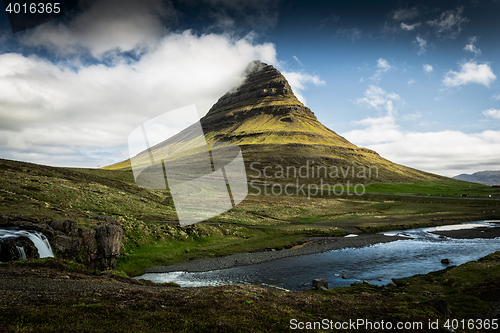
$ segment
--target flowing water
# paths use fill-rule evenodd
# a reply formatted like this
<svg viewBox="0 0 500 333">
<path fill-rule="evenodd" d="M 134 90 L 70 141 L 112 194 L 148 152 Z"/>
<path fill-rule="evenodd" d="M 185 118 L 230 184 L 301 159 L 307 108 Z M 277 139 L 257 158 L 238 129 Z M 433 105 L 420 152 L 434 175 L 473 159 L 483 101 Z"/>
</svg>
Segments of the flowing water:
<svg viewBox="0 0 500 333">
<path fill-rule="evenodd" d="M 138 277 L 158 282 L 174 281 L 184 287 L 245 283 L 254 284 L 267 284 L 291 290 L 304 290 L 311 289 L 311 281 L 316 278 L 327 278 L 330 287 L 348 286 L 355 282 L 366 280 L 373 284 L 381 285 L 389 283 L 392 278 L 399 278 L 426 273 L 442 269 L 449 266 L 441 263 L 441 259 L 449 258 L 452 265 L 459 265 L 469 261 L 476 260 L 489 254 L 500 250 L 500 238 L 488 239 L 479 238 L 471 239 L 456 239 L 438 236 L 429 232 L 432 231 L 484 227 L 500 227 L 499 223 L 487 223 L 492 221 L 481 221 L 472 223 L 465 223 L 460 225 L 387 232 L 383 233 L 389 236 L 402 236 L 409 239 L 358 248 L 348 248 L 316 254 L 284 258 L 258 264 L 200 273 L 177 272 L 165 273 L 148 273 Z"/>
<path fill-rule="evenodd" d="M 0 239 L 5 238 L 13 238 L 17 237 L 24 236 L 30 239 L 34 244 L 38 250 L 40 258 L 50 257 L 54 257 L 50 244 L 48 240 L 45 235 L 40 232 L 36 231 L 21 230 L 13 228 L 9 229 L 0 229 Z M 26 258 L 23 247 L 17 247 L 21 258 Z"/>
</svg>

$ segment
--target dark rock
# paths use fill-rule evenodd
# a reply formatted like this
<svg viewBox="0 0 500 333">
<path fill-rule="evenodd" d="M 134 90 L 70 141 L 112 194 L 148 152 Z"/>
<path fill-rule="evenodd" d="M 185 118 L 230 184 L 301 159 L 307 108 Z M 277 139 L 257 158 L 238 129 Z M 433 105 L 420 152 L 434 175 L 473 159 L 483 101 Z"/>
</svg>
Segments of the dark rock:
<svg viewBox="0 0 500 333">
<path fill-rule="evenodd" d="M 51 227 L 55 229 L 63 232 L 68 236 L 73 237 L 77 237 L 78 235 L 78 230 L 77 223 L 76 221 L 66 220 L 54 220 L 50 225 Z"/>
<path fill-rule="evenodd" d="M 120 227 L 116 225 L 100 225 L 95 228 L 96 234 L 97 249 L 99 270 L 116 269 L 116 260 L 121 252 L 121 248 L 123 235 L 123 231 Z"/>
<path fill-rule="evenodd" d="M 112 224 L 106 224 L 98 225 L 93 229 L 88 229 L 74 228 L 77 225 L 70 223 L 75 221 L 54 221 L 52 225 L 76 237 L 72 237 L 64 235 L 55 235 L 54 240 L 54 245 L 56 252 L 59 257 L 84 263 L 89 269 L 106 270 L 112 270 L 116 268 L 116 259 L 120 256 L 123 235 L 123 231 L 119 226 Z"/>
<path fill-rule="evenodd" d="M 382 286 L 381 290 L 384 291 L 390 290 L 394 290 L 394 289 L 398 288 L 398 285 L 394 282 L 392 280 L 389 284 Z"/>
<path fill-rule="evenodd" d="M 346 275 L 342 275 L 342 279 L 347 279 L 347 276 Z"/>
<path fill-rule="evenodd" d="M 326 279 L 322 278 L 318 279 L 314 279 L 312 282 L 313 288 L 317 290 L 327 290 L 328 288 L 328 282 Z"/>
<path fill-rule="evenodd" d="M 81 252 L 84 257 L 82 258 L 85 263 L 91 263 L 97 260 L 97 243 L 95 235 L 95 229 L 84 229 L 78 228 L 78 234 L 82 241 L 82 245 Z M 90 267 L 93 268 L 95 267 Z"/>
<path fill-rule="evenodd" d="M 0 219 L 0 227 L 16 227 L 20 229 L 38 231 L 44 234 L 48 239 L 56 257 L 83 263 L 88 269 L 107 270 L 114 270 L 116 267 L 116 259 L 120 256 L 123 235 L 123 231 L 116 220 L 110 217 L 102 216 L 92 216 L 92 217 L 110 224 L 102 223 L 91 229 L 83 229 L 77 227 L 77 222 L 68 220 L 53 220 L 50 224 L 42 223 L 34 223 L 27 221 L 18 221 L 10 219 Z M 24 247 L 27 257 L 33 252 L 28 247 Z M 3 247 L 0 250 L 1 255 L 10 256 Z M 38 250 L 33 246 L 36 251 L 36 257 L 39 258 Z"/>
<path fill-rule="evenodd" d="M 82 242 L 81 238 L 75 237 L 71 237 L 63 235 L 55 235 L 53 243 L 54 250 L 56 251 L 57 255 L 63 258 L 68 259 L 72 259 L 78 256 Z"/>
<path fill-rule="evenodd" d="M 442 264 L 450 264 L 450 260 L 447 258 L 443 259 L 441 261 Z"/>
<path fill-rule="evenodd" d="M 450 309 L 446 300 L 434 299 L 436 300 L 430 300 L 424 303 L 436 308 L 445 318 L 447 318 L 451 317 L 452 313 Z"/>
<path fill-rule="evenodd" d="M 370 284 L 369 281 L 365 280 L 363 280 L 363 284 Z"/>
<path fill-rule="evenodd" d="M 18 237 L 12 237 L 0 239 L 0 262 L 6 262 L 14 260 L 29 259 L 35 259 L 39 258 L 38 250 L 32 241 L 27 237 L 22 236 Z M 22 252 L 24 252 L 25 258 L 22 257 Z"/>
</svg>

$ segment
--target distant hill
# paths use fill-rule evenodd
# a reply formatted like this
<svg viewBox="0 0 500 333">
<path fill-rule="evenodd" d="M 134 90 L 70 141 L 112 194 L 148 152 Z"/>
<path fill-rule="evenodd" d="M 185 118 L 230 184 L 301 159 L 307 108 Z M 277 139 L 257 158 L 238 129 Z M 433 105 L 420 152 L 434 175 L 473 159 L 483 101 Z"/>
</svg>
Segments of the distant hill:
<svg viewBox="0 0 500 333">
<path fill-rule="evenodd" d="M 364 183 L 377 182 L 412 182 L 424 180 L 439 180 L 447 178 L 397 164 L 385 159 L 373 150 L 358 147 L 322 124 L 310 109 L 305 106 L 297 99 L 285 77 L 272 66 L 256 61 L 248 65 L 245 83 L 221 97 L 201 120 L 201 125 L 207 142 L 230 142 L 239 146 L 243 154 L 245 165 L 250 174 L 260 174 L 254 170 L 266 168 L 275 171 L 277 167 L 303 169 L 312 165 L 339 171 L 339 177 L 327 180 L 333 183 L 353 180 Z M 137 155 L 135 161 L 149 162 L 151 152 L 156 156 L 168 156 L 174 146 L 180 141 L 188 147 L 190 142 L 194 142 L 193 127 L 189 127 L 175 136 Z M 354 170 L 373 170 L 373 166 L 378 169 L 378 177 L 361 178 Z M 131 169 L 130 161 L 126 160 L 119 163 L 105 167 L 105 169 Z M 277 182 L 294 182 L 294 178 L 285 176 L 273 180 Z M 337 109 L 332 104 L 332 110 L 343 112 Z M 194 157 L 198 153 L 193 149 L 192 153 Z M 260 176 L 263 181 L 270 180 Z"/>
<path fill-rule="evenodd" d="M 476 183 L 480 183 L 486 185 L 500 185 L 500 171 L 481 171 L 471 174 L 462 174 L 452 177 L 455 179 Z"/>
</svg>

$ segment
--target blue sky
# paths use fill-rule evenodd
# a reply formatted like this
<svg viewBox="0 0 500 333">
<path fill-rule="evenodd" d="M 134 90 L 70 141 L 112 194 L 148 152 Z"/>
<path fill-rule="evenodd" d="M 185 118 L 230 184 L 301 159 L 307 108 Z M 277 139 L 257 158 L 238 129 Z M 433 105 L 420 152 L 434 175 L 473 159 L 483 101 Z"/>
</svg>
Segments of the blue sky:
<svg viewBox="0 0 500 333">
<path fill-rule="evenodd" d="M 485 170 L 500 170 L 500 43 L 498 39 L 500 1 L 309 1 L 235 0 L 133 1 L 127 0 L 81 1 L 78 6 L 61 18 L 23 32 L 12 33 L 5 12 L 0 15 L 0 157 L 58 166 L 98 167 L 128 158 L 127 135 L 143 122 L 162 113 L 193 104 L 202 117 L 222 94 L 241 82 L 241 72 L 251 60 L 260 59 L 275 66 L 287 77 L 295 93 L 316 115 L 321 122 L 359 146 L 371 148 L 392 161 L 416 168 L 448 176 Z"/>
</svg>

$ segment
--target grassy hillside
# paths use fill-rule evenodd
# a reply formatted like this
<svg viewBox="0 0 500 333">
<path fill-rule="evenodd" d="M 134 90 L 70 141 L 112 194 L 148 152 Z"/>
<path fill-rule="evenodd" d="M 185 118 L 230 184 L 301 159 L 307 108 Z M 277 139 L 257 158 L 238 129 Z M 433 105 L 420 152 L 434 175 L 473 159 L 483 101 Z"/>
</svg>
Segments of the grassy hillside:
<svg viewBox="0 0 500 333">
<path fill-rule="evenodd" d="M 112 216 L 119 222 L 124 230 L 124 242 L 118 268 L 132 275 L 139 274 L 147 267 L 184 261 L 194 257 L 210 257 L 273 247 L 280 248 L 299 241 L 306 236 L 345 235 L 343 229 L 355 229 L 373 232 L 384 229 L 394 229 L 487 218 L 500 218 L 500 189 L 477 184 L 449 180 L 386 184 L 367 184 L 366 192 L 379 192 L 360 196 L 342 196 L 328 195 L 308 197 L 300 194 L 292 196 L 275 196 L 262 190 L 259 196 L 252 187 L 247 198 L 234 209 L 212 218 L 208 221 L 183 228 L 175 224 L 176 212 L 167 190 L 146 190 L 135 185 L 130 171 L 91 169 L 59 168 L 6 160 L 0 160 L 0 215 L 6 215 L 13 219 L 27 219 L 33 221 L 50 221 L 54 219 L 69 219 L 77 221 L 80 227 L 87 227 L 99 223 L 99 216 Z"/>
</svg>

